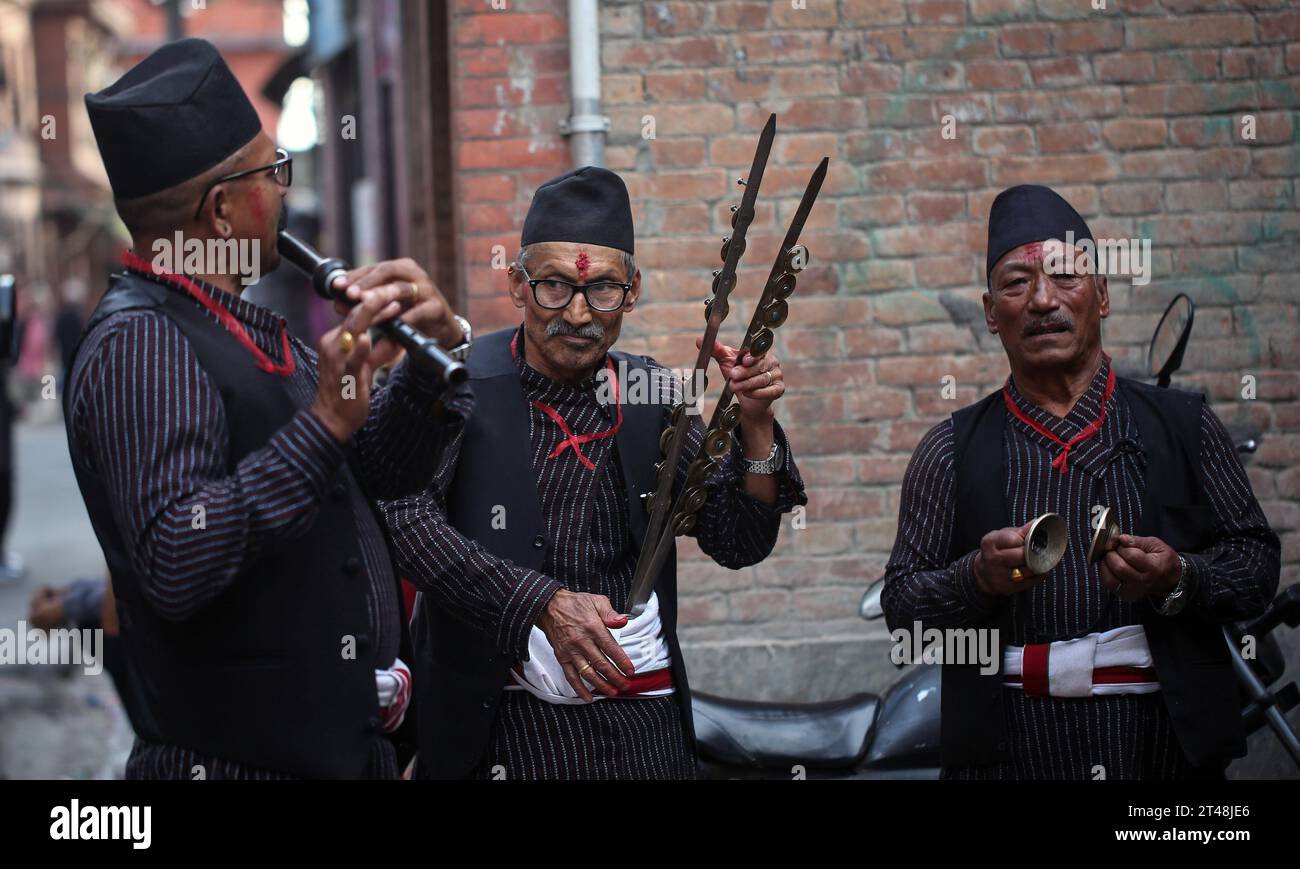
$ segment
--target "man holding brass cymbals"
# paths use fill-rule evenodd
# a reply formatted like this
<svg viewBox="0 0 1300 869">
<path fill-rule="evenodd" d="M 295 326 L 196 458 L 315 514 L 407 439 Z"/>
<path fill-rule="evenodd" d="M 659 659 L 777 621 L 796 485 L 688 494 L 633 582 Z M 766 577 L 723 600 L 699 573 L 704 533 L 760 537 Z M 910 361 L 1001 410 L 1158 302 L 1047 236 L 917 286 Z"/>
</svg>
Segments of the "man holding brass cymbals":
<svg viewBox="0 0 1300 869">
<path fill-rule="evenodd" d="M 978 665 L 949 660 L 943 664 L 941 730 L 944 776 L 960 778 L 1220 778 L 1229 759 L 1245 754 L 1238 690 L 1220 625 L 1261 613 L 1278 585 L 1280 551 L 1221 423 L 1198 394 L 1153 387 L 1117 376 L 1101 344 L 1101 322 L 1111 311 L 1107 280 L 1069 239 L 1093 240 L 1086 222 L 1063 198 L 1045 186 L 1021 185 L 1001 192 L 990 209 L 985 302 L 986 326 L 1001 339 L 1012 372 L 1004 387 L 932 428 L 917 446 L 904 478 L 897 537 L 886 573 L 882 604 L 891 629 L 919 622 L 926 628 L 997 631 L 1001 671 L 983 674 Z"/>
</svg>

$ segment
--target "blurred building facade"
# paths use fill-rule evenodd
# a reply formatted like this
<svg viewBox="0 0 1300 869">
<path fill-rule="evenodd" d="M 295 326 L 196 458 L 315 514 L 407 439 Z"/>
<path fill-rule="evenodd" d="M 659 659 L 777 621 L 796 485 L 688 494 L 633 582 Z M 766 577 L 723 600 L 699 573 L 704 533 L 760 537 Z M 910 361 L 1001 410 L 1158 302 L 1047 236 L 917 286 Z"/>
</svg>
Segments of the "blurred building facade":
<svg viewBox="0 0 1300 869">
<path fill-rule="evenodd" d="M 0 0 L 0 272 L 27 273 L 39 267 L 43 258 L 40 231 L 40 186 L 42 170 L 39 146 L 39 114 L 37 110 L 35 61 L 31 36 L 30 0 Z"/>
</svg>

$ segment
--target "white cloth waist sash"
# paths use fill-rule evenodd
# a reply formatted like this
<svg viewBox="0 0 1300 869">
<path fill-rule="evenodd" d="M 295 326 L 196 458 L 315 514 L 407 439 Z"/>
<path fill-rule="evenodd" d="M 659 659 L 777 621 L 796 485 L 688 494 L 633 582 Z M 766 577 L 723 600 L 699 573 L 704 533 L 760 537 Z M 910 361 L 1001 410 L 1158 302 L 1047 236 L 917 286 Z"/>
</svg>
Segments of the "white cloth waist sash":
<svg viewBox="0 0 1300 869">
<path fill-rule="evenodd" d="M 635 669 L 631 691 L 613 698 L 594 693 L 594 699 L 636 699 L 670 695 L 675 689 L 671 686 L 639 690 L 636 683 L 649 674 L 667 670 L 672 663 L 666 640 L 663 636 L 657 593 L 652 593 L 645 610 L 621 628 L 609 628 L 610 632 L 628 657 Z M 563 669 L 543 631 L 534 625 L 529 638 L 529 659 L 509 671 L 515 683 L 506 690 L 525 690 L 542 700 L 553 704 L 576 705 L 585 703 L 566 679 Z M 660 684 L 660 680 L 644 680 L 650 684 Z M 584 682 L 590 690 L 591 685 L 585 678 Z"/>
</svg>

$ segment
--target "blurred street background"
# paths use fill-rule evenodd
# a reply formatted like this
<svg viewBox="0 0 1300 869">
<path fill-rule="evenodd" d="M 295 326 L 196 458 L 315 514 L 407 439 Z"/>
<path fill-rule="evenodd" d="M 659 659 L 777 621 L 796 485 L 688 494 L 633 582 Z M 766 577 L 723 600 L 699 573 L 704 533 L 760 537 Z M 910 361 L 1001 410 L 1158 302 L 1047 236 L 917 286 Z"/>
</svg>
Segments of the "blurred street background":
<svg viewBox="0 0 1300 869">
<path fill-rule="evenodd" d="M 717 254 L 763 121 L 776 111 L 779 127 L 727 330 L 744 321 L 811 169 L 826 155 L 832 167 L 803 239 L 812 254 L 776 343 L 790 389 L 779 410 L 810 492 L 805 526 L 787 529 L 767 562 L 735 573 L 713 565 L 688 541 L 681 546 L 681 639 L 696 688 L 746 699 L 813 701 L 887 689 L 897 678 L 884 625 L 856 616 L 862 590 L 882 574 L 896 530 L 899 484 L 914 445 L 943 416 L 1002 385 L 1007 359 L 982 322 L 984 223 L 996 192 L 1020 182 L 1051 184 L 1072 202 L 1100 237 L 1151 239 L 1154 253 L 1149 285 L 1110 280 L 1113 313 L 1102 334 L 1121 374 L 1144 378 L 1146 345 L 1165 305 L 1181 291 L 1197 302 L 1196 324 L 1176 386 L 1203 390 L 1234 434 L 1260 439 L 1248 474 L 1283 547 L 1283 584 L 1300 580 L 1300 12 L 1291 0 L 1126 0 L 1097 11 L 1088 0 L 601 0 L 597 19 L 600 96 L 590 104 L 574 97 L 567 0 L 0 0 L 0 270 L 18 280 L 18 350 L 4 372 L 13 409 L 13 507 L 0 551 L 0 626 L 15 627 L 35 591 L 104 572 L 70 469 L 58 400 L 64 358 L 126 243 L 81 102 L 170 37 L 198 34 L 215 42 L 255 103 L 266 130 L 294 155 L 293 228 L 324 252 L 358 264 L 411 255 L 480 334 L 518 322 L 503 289 L 532 191 L 594 149 L 631 190 L 646 303 L 625 321 L 619 348 L 688 366 Z M 118 776 L 131 738 L 106 676 L 64 675 L 49 667 L 0 667 L 0 778 Z M 332 324 L 334 314 L 283 268 L 249 291 L 310 340 Z M 1263 733 L 1234 775 L 1296 775 Z M 1293 678 L 1300 669 L 1300 641 L 1283 630 Z"/>
</svg>

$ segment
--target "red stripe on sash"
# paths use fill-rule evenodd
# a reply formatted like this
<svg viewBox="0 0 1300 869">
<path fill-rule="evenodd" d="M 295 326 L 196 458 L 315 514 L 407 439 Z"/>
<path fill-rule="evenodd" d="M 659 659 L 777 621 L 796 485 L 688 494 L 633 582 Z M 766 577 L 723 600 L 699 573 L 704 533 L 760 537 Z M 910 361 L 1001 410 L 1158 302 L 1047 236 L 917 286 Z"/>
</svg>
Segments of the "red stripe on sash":
<svg viewBox="0 0 1300 869">
<path fill-rule="evenodd" d="M 1025 694 L 1039 696 L 1049 696 L 1048 660 L 1049 656 L 1049 644 L 1028 644 L 1023 648 L 1022 665 L 1022 678 Z"/>
</svg>

